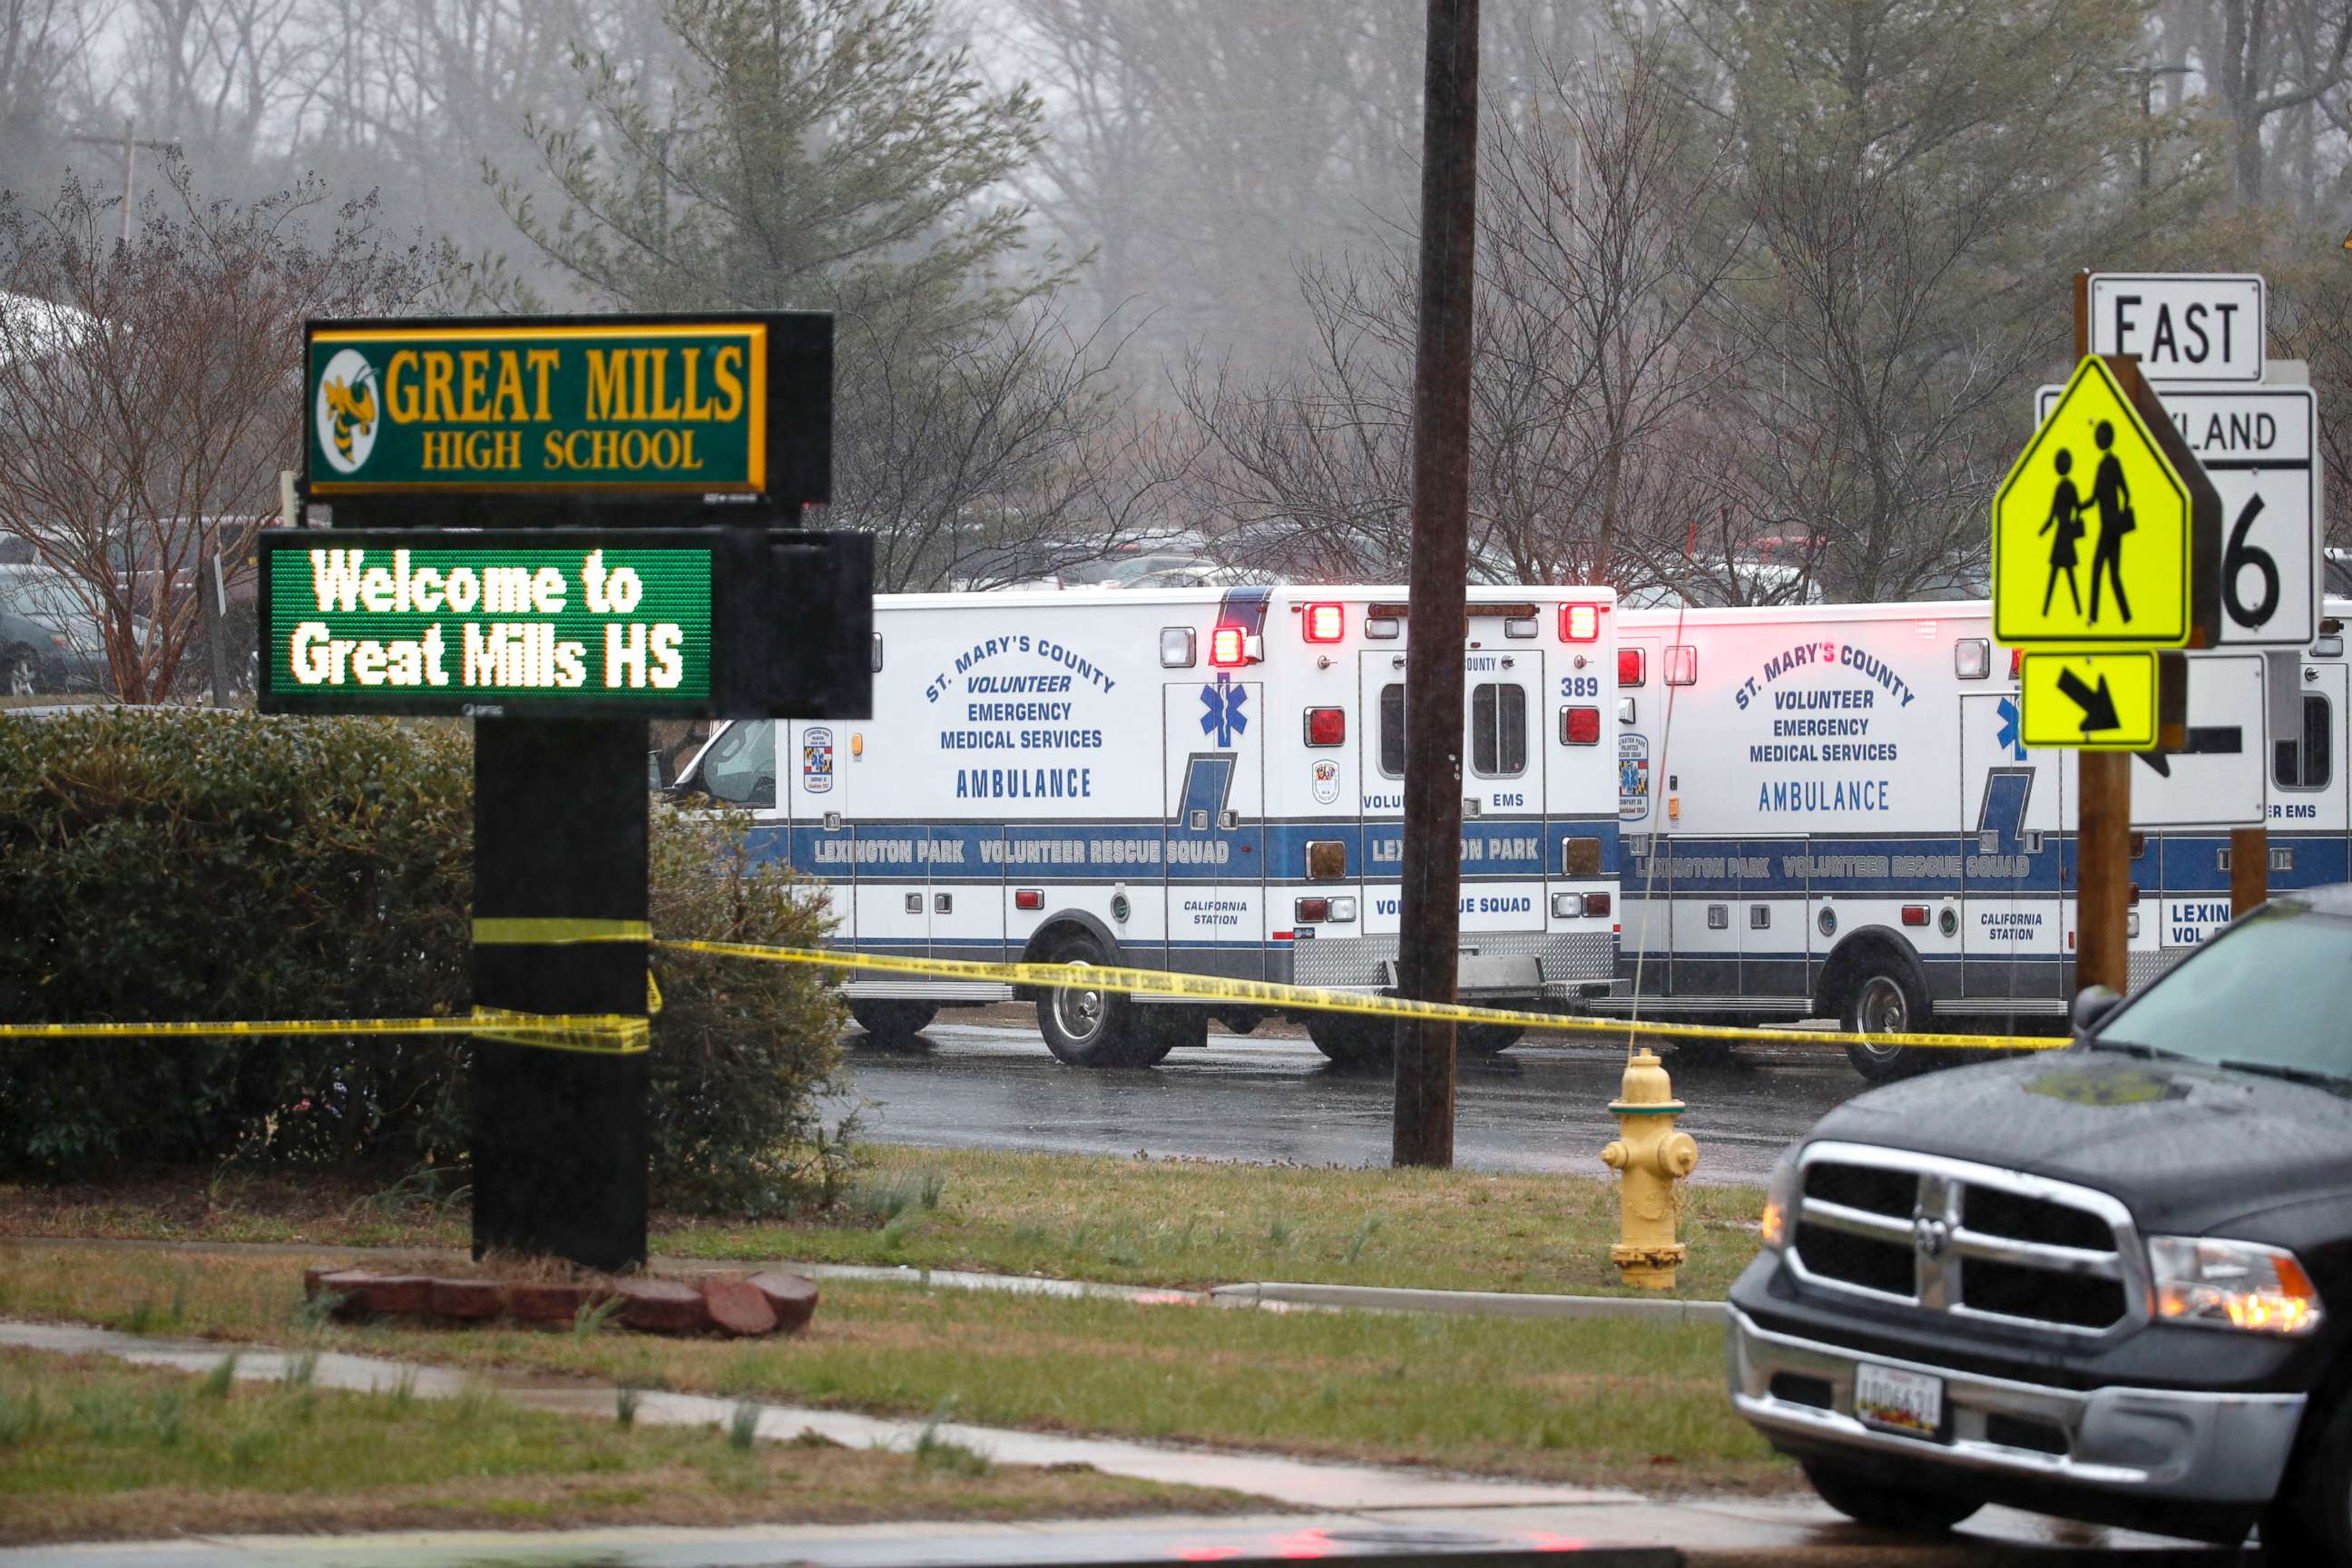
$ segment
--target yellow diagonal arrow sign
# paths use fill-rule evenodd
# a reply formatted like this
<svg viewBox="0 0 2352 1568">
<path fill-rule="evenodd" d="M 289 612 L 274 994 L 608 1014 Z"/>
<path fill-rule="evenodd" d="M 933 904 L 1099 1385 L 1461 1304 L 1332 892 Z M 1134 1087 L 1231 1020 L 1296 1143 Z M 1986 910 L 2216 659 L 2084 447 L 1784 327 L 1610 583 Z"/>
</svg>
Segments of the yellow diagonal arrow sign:
<svg viewBox="0 0 2352 1568">
<path fill-rule="evenodd" d="M 2158 657 L 2154 651 L 2088 653 L 2026 653 L 2021 668 L 2021 741 L 2030 748 L 2146 752 L 2158 744 L 2159 714 Z"/>
</svg>

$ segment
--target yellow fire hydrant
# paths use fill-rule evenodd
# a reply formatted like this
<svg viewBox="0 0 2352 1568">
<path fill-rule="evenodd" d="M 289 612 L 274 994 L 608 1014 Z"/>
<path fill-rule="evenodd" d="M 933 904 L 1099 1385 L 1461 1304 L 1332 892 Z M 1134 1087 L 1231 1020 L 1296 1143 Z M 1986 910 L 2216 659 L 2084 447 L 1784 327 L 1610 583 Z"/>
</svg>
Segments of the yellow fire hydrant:
<svg viewBox="0 0 2352 1568">
<path fill-rule="evenodd" d="M 1680 1205 L 1675 1184 L 1691 1173 L 1698 1161 L 1698 1149 L 1691 1135 L 1675 1130 L 1675 1121 L 1686 1107 L 1674 1097 L 1670 1079 L 1658 1056 L 1644 1047 L 1628 1059 L 1618 1099 L 1608 1108 L 1620 1121 L 1622 1136 L 1602 1150 L 1603 1163 L 1620 1173 L 1621 1236 L 1610 1253 L 1626 1285 L 1654 1289 L 1672 1289 L 1687 1248 L 1676 1238 Z"/>
</svg>

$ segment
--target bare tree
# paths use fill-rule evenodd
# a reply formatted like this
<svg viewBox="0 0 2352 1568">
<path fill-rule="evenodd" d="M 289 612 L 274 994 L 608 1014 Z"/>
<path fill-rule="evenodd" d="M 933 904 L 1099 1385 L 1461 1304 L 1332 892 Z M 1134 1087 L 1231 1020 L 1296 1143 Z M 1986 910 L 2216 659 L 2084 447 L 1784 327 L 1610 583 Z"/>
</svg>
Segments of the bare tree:
<svg viewBox="0 0 2352 1568">
<path fill-rule="evenodd" d="M 2352 278 L 2347 278 L 2340 258 L 2321 253 L 2326 264 L 2282 269 L 2273 274 L 2269 322 L 2274 347 L 2283 357 L 2304 359 L 2324 415 L 2318 422 L 2319 458 L 2322 467 L 2323 510 L 2330 545 L 2352 545 L 2352 421 L 2324 412 L 2352 405 Z M 2308 229 L 2300 232 L 2306 242 L 2324 245 L 2324 237 Z"/>
<path fill-rule="evenodd" d="M 62 112 L 88 89 L 82 76 L 101 26 L 102 12 L 88 0 L 0 0 L 0 188 L 16 188 L 50 172 L 40 165 L 55 158 Z"/>
<path fill-rule="evenodd" d="M 854 389 L 850 415 L 836 423 L 836 519 L 876 534 L 877 587 L 887 592 L 989 585 L 1052 573 L 1099 558 L 1108 548 L 1160 531 L 1191 454 L 1160 420 L 1129 413 L 1110 381 L 1120 345 L 1106 328 L 1081 337 L 1050 304 L 1028 307 L 994 330 L 940 347 L 882 341 L 849 344 L 849 353 L 874 371 Z M 844 319 L 845 333 L 870 337 L 886 330 L 871 315 Z M 902 316 L 896 330 L 915 330 Z"/>
<path fill-rule="evenodd" d="M 1686 574 L 1685 540 L 1697 510 L 1718 510 L 1720 479 L 1685 429 L 1722 370 L 1706 314 L 1739 250 L 1725 215 L 1727 169 L 1721 148 L 1694 138 L 1687 105 L 1653 53 L 1641 50 L 1578 73 L 1548 70 L 1541 86 L 1495 109 L 1483 175 L 1478 297 L 1474 322 L 1472 573 L 1491 581 L 1598 581 L 1641 588 Z M 1290 558 L 1313 571 L 1351 575 L 1400 569 L 1406 551 L 1413 289 L 1409 259 L 1394 247 L 1371 258 L 1303 268 L 1301 289 L 1318 336 L 1312 370 L 1255 379 L 1192 363 L 1181 397 L 1211 444 L 1194 479 L 1204 506 L 1240 522 L 1246 549 L 1277 532 Z"/>
<path fill-rule="evenodd" d="M 1695 127 L 1686 101 L 1650 47 L 1636 45 L 1626 57 L 1591 67 L 1573 83 L 1549 67 L 1549 92 L 1537 113 L 1490 140 L 1489 215 L 1486 225 L 1496 315 L 1516 323 L 1511 352 L 1528 361 L 1523 374 L 1545 390 L 1529 439 L 1549 445 L 1534 471 L 1549 476 L 1543 502 L 1509 535 L 1522 580 L 1619 582 L 1619 540 L 1629 531 L 1674 534 L 1673 521 L 1644 507 L 1670 486 L 1643 469 L 1660 462 L 1678 467 L 1688 455 L 1669 440 L 1722 374 L 1721 351 L 1702 326 L 1743 244 L 1727 201 L 1732 169 L 1727 149 Z"/>
<path fill-rule="evenodd" d="M 490 187 L 477 176 L 482 165 L 524 168 L 536 154 L 525 127 L 576 104 L 581 82 L 571 63 L 575 47 L 604 52 L 635 72 L 663 55 L 665 37 L 654 7 L 628 0 L 310 0 L 325 46 L 310 89 L 289 111 L 295 154 L 340 186 L 380 189 L 387 213 L 428 227 L 472 257 L 510 244 L 513 232 Z"/>
<path fill-rule="evenodd" d="M 1742 163 L 1738 199 L 1754 237 L 1756 265 L 1722 296 L 1719 326 L 1734 363 L 1711 416 L 1752 515 L 1776 537 L 1815 539 L 1826 591 L 1861 600 L 1942 595 L 1979 586 L 1988 543 L 1984 507 L 2015 452 L 2020 415 L 2034 382 L 2064 361 L 2067 272 L 2086 261 L 2116 266 L 2191 211 L 2201 192 L 2192 169 L 2137 185 L 2138 94 L 2118 90 L 2112 65 L 2139 42 L 2143 10 L 2126 0 L 2041 0 L 1990 9 L 1954 3 L 1889 8 L 1869 0 L 1695 0 L 1682 9 L 1698 101 L 1728 127 Z"/>
<path fill-rule="evenodd" d="M 233 171 L 248 169 L 282 142 L 280 119 L 307 92 L 322 49 L 310 26 L 311 0 L 130 0 L 130 106 L 149 134 L 174 137 L 216 184 Z"/>
<path fill-rule="evenodd" d="M 2352 49 L 2352 5 L 2338 0 L 2326 6 L 2294 0 L 2215 0 L 2219 15 L 2203 39 L 2203 73 L 2217 94 L 2231 132 L 2232 183 L 2238 205 L 2250 208 L 2263 203 L 2271 157 L 2265 150 L 2264 130 L 2274 118 L 2299 117 L 2308 130 L 2314 106 L 2347 80 L 2347 49 Z"/>
<path fill-rule="evenodd" d="M 394 313 L 425 284 L 425 256 L 377 232 L 365 202 L 331 213 L 315 181 L 252 203 L 199 200 L 184 161 L 170 159 L 127 244 L 116 239 L 115 204 L 71 179 L 46 209 L 0 194 L 0 289 L 16 300 L 0 317 L 0 530 L 26 542 L 41 561 L 67 574 L 103 639 L 110 686 L 127 701 L 152 702 L 165 696 L 201 620 L 194 588 L 199 563 L 217 552 L 232 573 L 243 569 L 245 536 L 277 504 L 277 475 L 300 450 L 301 326 L 306 317 Z"/>
</svg>

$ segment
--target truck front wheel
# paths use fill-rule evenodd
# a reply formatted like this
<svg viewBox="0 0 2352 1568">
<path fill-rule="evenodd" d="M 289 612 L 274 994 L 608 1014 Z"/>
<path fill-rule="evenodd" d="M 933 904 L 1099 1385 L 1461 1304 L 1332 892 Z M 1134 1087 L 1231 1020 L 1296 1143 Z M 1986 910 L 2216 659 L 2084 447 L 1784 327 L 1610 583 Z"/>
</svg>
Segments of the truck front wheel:
<svg viewBox="0 0 2352 1568">
<path fill-rule="evenodd" d="M 2352 1563 L 2352 1402 L 2339 1402 L 2316 1439 L 2294 1468 L 2282 1494 L 2264 1515 L 2260 1531 L 2265 1563 Z"/>
<path fill-rule="evenodd" d="M 1870 1528 L 1912 1534 L 1945 1531 L 1979 1510 L 1981 1501 L 1882 1483 L 1829 1462 L 1808 1460 L 1801 1467 L 1808 1481 L 1829 1507 Z"/>
<path fill-rule="evenodd" d="M 1125 995 L 1104 988 L 1077 986 L 1047 988 L 1037 994 L 1039 1030 L 1054 1057 L 1068 1065 L 1093 1068 L 1140 1065 L 1128 1047 L 1136 1029 L 1133 1003 Z M 1102 965 L 1103 952 L 1093 937 L 1079 931 L 1058 939 L 1041 960 L 1046 963 Z"/>
</svg>

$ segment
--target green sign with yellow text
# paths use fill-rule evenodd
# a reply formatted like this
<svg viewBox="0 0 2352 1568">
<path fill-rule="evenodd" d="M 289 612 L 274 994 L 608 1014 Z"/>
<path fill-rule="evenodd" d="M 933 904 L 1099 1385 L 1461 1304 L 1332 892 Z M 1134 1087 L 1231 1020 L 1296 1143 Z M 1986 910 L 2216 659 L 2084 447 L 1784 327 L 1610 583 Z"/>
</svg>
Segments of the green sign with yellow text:
<svg viewBox="0 0 2352 1568">
<path fill-rule="evenodd" d="M 307 337 L 308 491 L 320 499 L 406 491 L 759 493 L 770 489 L 768 382 L 772 326 L 761 319 L 695 321 L 615 320 L 609 324 L 313 325 Z"/>
</svg>

